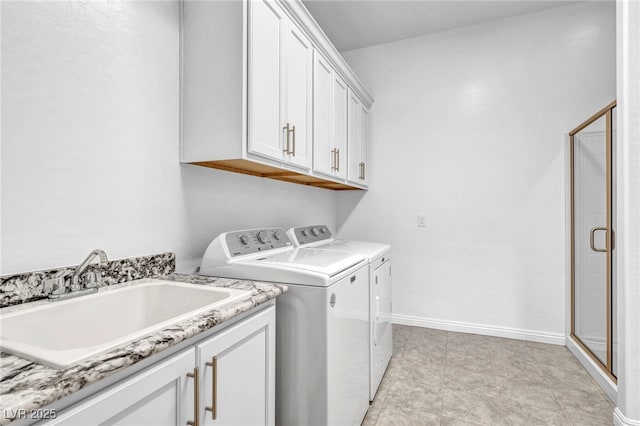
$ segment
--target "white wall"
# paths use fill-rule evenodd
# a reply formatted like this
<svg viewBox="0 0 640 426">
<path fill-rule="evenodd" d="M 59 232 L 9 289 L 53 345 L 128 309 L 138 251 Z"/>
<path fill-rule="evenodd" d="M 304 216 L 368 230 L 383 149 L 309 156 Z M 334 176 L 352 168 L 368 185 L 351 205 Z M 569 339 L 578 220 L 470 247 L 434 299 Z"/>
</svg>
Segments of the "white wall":
<svg viewBox="0 0 640 426">
<path fill-rule="evenodd" d="M 264 226 L 288 226 L 320 222 L 335 225 L 335 194 L 331 191 L 178 164 L 179 98 L 179 13 L 177 2 L 2 2 L 2 66 L 1 274 L 79 263 L 92 248 L 101 247 L 113 258 L 169 251 L 177 252 L 178 262 L 200 256 L 212 238 L 225 230 Z"/>
<path fill-rule="evenodd" d="M 617 167 L 618 171 L 617 190 L 619 197 L 617 205 L 618 245 L 617 268 L 618 274 L 617 291 L 617 312 L 619 349 L 617 361 L 618 365 L 618 391 L 617 406 L 614 413 L 614 425 L 620 426 L 640 425 L 640 288 L 638 284 L 640 280 L 640 81 L 638 77 L 640 73 L 640 3 L 633 0 L 617 0 L 618 92 L 618 104 L 619 112 L 617 118 L 618 135 L 617 140 Z"/>
<path fill-rule="evenodd" d="M 394 246 L 394 309 L 399 321 L 473 331 L 475 326 L 482 325 L 477 331 L 563 343 L 565 316 L 563 135 L 615 98 L 615 5 L 589 2 L 378 46 L 351 51 L 344 55 L 376 100 L 371 112 L 371 189 L 367 194 L 339 193 L 337 223 L 340 237 L 387 241 Z M 416 228 L 416 214 L 426 214 L 427 228 Z M 517 334 L 528 329 L 534 334 Z"/>
</svg>

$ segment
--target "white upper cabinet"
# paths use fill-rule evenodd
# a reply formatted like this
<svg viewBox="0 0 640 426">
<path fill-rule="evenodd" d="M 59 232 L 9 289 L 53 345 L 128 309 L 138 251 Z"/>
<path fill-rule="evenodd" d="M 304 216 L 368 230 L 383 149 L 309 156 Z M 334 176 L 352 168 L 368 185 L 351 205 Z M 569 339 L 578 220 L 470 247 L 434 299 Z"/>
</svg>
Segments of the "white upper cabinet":
<svg viewBox="0 0 640 426">
<path fill-rule="evenodd" d="M 348 110 L 348 93 L 352 91 L 366 110 L 374 101 L 311 16 L 300 0 L 259 0 L 213 1 L 182 0 L 181 51 L 182 76 L 181 81 L 182 120 L 181 137 L 181 162 L 330 189 L 365 189 L 366 180 L 351 172 L 348 151 L 351 114 Z M 363 160 L 359 148 L 353 158 L 362 164 Z M 360 175 L 366 175 L 366 166 L 359 165 Z M 356 134 L 364 133 L 358 120 Z"/>
<path fill-rule="evenodd" d="M 334 174 L 341 179 L 346 179 L 347 175 L 347 151 L 348 135 L 347 128 L 348 116 L 347 112 L 348 104 L 348 88 L 345 82 L 338 74 L 334 72 L 333 79 L 333 122 L 332 126 L 333 136 L 333 146 L 335 150 L 335 165 Z"/>
<path fill-rule="evenodd" d="M 288 18 L 276 2 L 264 0 L 250 1 L 249 19 L 248 104 L 248 152 L 303 168 L 310 169 L 312 161 L 312 53 L 313 49 L 310 41 L 298 27 Z"/>
<path fill-rule="evenodd" d="M 368 186 L 369 178 L 369 163 L 368 159 L 369 141 L 369 109 L 361 103 L 360 107 L 359 124 L 360 128 L 358 144 L 359 159 L 361 164 L 362 169 L 360 181 L 363 185 Z"/>
<path fill-rule="evenodd" d="M 286 25 L 285 15 L 281 8 L 274 2 L 262 0 L 250 2 L 249 29 L 248 104 L 248 152 L 276 160 L 283 160 L 281 121 L 282 104 L 281 97 L 283 76 L 282 61 L 283 43 Z"/>
<path fill-rule="evenodd" d="M 369 113 L 368 109 L 357 96 L 350 89 L 348 103 L 348 181 L 358 185 L 367 186 L 369 173 L 368 166 L 368 156 L 369 120 Z"/>
<path fill-rule="evenodd" d="M 335 168 L 335 153 L 333 150 L 333 140 L 332 123 L 333 119 L 332 88 L 333 71 L 331 67 L 322 57 L 318 52 L 315 52 L 314 65 L 314 137 L 313 141 L 314 147 L 314 171 L 322 174 L 332 175 Z"/>
<path fill-rule="evenodd" d="M 338 74 L 317 50 L 314 59 L 314 172 L 342 179 L 346 179 L 347 105 L 347 86 Z"/>
<path fill-rule="evenodd" d="M 287 23 L 287 31 L 285 39 L 285 83 L 282 88 L 281 96 L 285 101 L 285 133 L 288 124 L 288 135 L 289 143 L 285 158 L 288 163 L 309 169 L 312 163 L 312 80 L 313 48 L 310 41 L 304 34 L 290 19 Z"/>
</svg>

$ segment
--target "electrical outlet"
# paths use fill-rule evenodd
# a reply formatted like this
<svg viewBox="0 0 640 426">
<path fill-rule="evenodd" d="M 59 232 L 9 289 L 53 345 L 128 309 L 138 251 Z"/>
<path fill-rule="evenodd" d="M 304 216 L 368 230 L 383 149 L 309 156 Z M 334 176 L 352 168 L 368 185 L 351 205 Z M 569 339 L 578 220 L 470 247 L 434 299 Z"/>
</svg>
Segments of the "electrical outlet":
<svg viewBox="0 0 640 426">
<path fill-rule="evenodd" d="M 426 220 L 424 215 L 417 215 L 417 226 L 420 227 L 426 227 Z"/>
</svg>

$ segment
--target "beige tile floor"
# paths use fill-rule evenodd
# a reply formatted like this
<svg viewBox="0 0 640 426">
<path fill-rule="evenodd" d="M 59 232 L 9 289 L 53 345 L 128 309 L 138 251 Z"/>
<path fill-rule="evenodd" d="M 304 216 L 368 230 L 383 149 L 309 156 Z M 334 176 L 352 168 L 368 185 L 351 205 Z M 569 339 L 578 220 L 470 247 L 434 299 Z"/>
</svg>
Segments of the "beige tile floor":
<svg viewBox="0 0 640 426">
<path fill-rule="evenodd" d="M 587 426 L 612 425 L 613 404 L 566 347 L 470 334 L 449 332 L 424 328 L 394 325 L 394 355 L 376 396 L 362 425 L 392 426 L 399 425 L 574 425 Z"/>
</svg>

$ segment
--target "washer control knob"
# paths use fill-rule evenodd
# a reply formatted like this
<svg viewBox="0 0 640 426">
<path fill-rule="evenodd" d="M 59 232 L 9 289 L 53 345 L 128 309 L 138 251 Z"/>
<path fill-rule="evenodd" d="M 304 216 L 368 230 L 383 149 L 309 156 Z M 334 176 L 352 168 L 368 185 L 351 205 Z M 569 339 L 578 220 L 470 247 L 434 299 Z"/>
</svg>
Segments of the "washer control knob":
<svg viewBox="0 0 640 426">
<path fill-rule="evenodd" d="M 323 227 L 320 228 L 320 232 L 323 234 L 325 234 L 327 232 L 327 228 L 323 226 Z"/>
<path fill-rule="evenodd" d="M 256 236 L 256 237 L 258 241 L 259 242 L 263 244 L 267 242 L 266 232 L 264 231 L 259 231 Z"/>
<path fill-rule="evenodd" d="M 280 241 L 281 240 L 281 236 L 279 231 L 275 231 L 273 234 L 273 238 L 277 241 Z"/>
<path fill-rule="evenodd" d="M 313 236 L 318 236 L 320 232 L 318 228 L 317 227 L 313 227 L 312 229 L 311 227 L 311 232 Z"/>
<path fill-rule="evenodd" d="M 249 241 L 248 237 L 245 235 L 241 235 L 239 238 L 240 243 L 243 245 L 247 245 Z"/>
<path fill-rule="evenodd" d="M 307 236 L 308 236 L 307 230 L 305 229 L 304 228 L 301 232 L 302 235 L 306 237 Z"/>
</svg>

